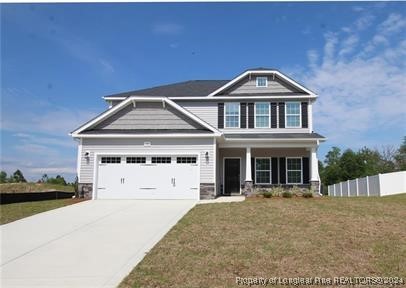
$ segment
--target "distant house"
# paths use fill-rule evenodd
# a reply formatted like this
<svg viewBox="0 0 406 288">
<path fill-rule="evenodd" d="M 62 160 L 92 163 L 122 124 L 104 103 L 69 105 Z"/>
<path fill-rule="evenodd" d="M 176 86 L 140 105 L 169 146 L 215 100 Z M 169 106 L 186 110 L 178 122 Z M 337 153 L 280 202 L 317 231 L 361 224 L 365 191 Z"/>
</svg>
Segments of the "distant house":
<svg viewBox="0 0 406 288">
<path fill-rule="evenodd" d="M 312 108 L 317 98 L 316 94 L 275 69 L 256 68 L 247 70 L 231 80 L 194 80 L 112 95 L 103 97 L 110 104 L 107 110 L 72 132 L 72 137 L 79 139 L 77 171 L 80 189 L 86 196 L 95 199 L 204 199 L 224 195 L 250 193 L 254 187 L 265 187 L 277 185 L 312 187 L 317 190 L 319 185 L 318 162 L 316 152 L 319 144 L 326 139 L 313 131 Z"/>
</svg>

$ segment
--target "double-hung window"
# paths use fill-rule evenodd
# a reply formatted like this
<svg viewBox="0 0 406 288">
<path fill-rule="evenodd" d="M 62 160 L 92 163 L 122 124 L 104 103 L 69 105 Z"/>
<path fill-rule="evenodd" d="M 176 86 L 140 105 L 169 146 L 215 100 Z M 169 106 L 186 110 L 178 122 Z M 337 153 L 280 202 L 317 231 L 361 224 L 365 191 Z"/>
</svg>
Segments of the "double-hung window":
<svg viewBox="0 0 406 288">
<path fill-rule="evenodd" d="M 298 102 L 286 102 L 286 127 L 289 128 L 299 128 L 301 125 L 301 112 L 300 103 Z"/>
<path fill-rule="evenodd" d="M 270 184 L 271 182 L 271 158 L 255 158 L 255 183 L 258 184 Z"/>
<path fill-rule="evenodd" d="M 225 103 L 225 126 L 223 127 L 228 128 L 239 128 L 240 118 L 240 107 L 239 103 Z"/>
<path fill-rule="evenodd" d="M 300 158 L 288 158 L 286 159 L 287 163 L 287 183 L 290 184 L 301 184 L 302 182 L 302 159 Z"/>
<path fill-rule="evenodd" d="M 258 102 L 256 103 L 255 104 L 255 128 L 269 128 L 270 126 L 270 104 L 267 102 Z"/>
</svg>

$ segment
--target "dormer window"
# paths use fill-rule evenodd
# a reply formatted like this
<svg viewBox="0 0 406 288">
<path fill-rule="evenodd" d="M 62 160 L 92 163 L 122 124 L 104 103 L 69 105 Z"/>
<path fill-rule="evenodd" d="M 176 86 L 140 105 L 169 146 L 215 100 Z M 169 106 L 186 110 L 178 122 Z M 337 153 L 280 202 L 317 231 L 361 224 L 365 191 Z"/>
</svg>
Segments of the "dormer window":
<svg viewBox="0 0 406 288">
<path fill-rule="evenodd" d="M 268 87 L 268 78 L 266 77 L 257 77 L 256 80 L 256 86 L 259 87 Z"/>
</svg>

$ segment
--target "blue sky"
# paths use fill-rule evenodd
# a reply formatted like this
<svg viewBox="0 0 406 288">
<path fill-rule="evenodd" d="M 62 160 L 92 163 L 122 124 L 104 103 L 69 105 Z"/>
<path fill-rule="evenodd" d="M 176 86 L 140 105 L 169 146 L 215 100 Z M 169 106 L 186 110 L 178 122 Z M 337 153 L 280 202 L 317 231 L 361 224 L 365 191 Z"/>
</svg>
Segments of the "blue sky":
<svg viewBox="0 0 406 288">
<path fill-rule="evenodd" d="M 106 105 L 100 98 L 104 95 L 190 79 L 231 79 L 247 68 L 259 66 L 277 68 L 298 80 L 320 95 L 314 109 L 315 130 L 330 139 L 318 149 L 321 159 L 332 146 L 357 149 L 363 146 L 380 149 L 384 145 L 398 146 L 406 132 L 405 126 L 406 80 L 406 2 L 346 2 L 342 3 L 187 3 L 165 4 L 159 3 L 95 4 L 1 4 L 1 168 L 9 173 L 18 168 L 31 180 L 36 180 L 44 173 L 51 175 L 62 174 L 70 180 L 74 178 L 76 163 L 76 143 L 66 134 L 82 123 L 105 109 Z"/>
</svg>

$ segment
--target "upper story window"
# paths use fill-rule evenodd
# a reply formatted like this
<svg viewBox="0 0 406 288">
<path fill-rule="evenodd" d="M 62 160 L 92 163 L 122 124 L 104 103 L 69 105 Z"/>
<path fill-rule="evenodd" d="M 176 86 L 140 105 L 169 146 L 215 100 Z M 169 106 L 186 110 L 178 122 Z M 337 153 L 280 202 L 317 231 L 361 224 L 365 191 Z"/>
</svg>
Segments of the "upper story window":
<svg viewBox="0 0 406 288">
<path fill-rule="evenodd" d="M 225 103 L 225 118 L 225 123 L 224 127 L 227 128 L 239 128 L 240 118 L 240 104 L 238 103 Z"/>
<path fill-rule="evenodd" d="M 269 128 L 270 126 L 270 103 L 266 102 L 258 102 L 256 103 L 255 104 L 255 128 Z"/>
<path fill-rule="evenodd" d="M 300 103 L 298 102 L 286 102 L 286 127 L 289 128 L 297 128 L 301 127 L 301 112 Z"/>
<path fill-rule="evenodd" d="M 268 87 L 268 78 L 266 77 L 257 77 L 256 80 L 256 86 L 259 87 Z"/>
</svg>

